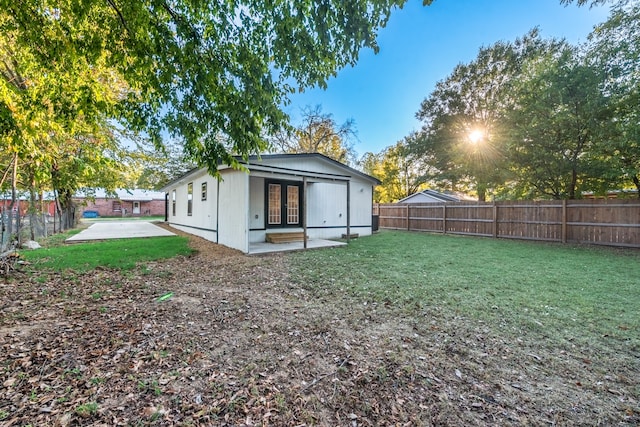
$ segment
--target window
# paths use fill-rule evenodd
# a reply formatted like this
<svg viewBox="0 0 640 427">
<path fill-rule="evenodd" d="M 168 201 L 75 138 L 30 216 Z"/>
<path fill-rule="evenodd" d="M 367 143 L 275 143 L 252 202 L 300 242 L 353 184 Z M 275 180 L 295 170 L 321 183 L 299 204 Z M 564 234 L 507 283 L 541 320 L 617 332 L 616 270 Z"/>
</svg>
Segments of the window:
<svg viewBox="0 0 640 427">
<path fill-rule="evenodd" d="M 121 203 L 120 201 L 113 201 L 112 204 L 112 210 L 115 212 L 121 212 L 122 208 Z"/>
<path fill-rule="evenodd" d="M 188 216 L 192 216 L 193 198 L 193 183 L 188 183 L 187 188 L 187 212 Z"/>
<path fill-rule="evenodd" d="M 205 182 L 201 184 L 201 199 L 202 201 L 206 201 L 207 199 L 207 183 Z"/>
<path fill-rule="evenodd" d="M 172 192 L 172 215 L 175 216 L 176 216 L 176 192 L 175 188 Z"/>
</svg>

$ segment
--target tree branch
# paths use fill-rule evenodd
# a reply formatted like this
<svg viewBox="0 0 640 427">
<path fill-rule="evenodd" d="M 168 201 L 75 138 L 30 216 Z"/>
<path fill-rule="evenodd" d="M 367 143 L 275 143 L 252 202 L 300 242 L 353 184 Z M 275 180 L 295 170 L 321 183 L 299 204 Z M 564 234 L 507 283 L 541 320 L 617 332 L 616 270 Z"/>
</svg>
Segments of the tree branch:
<svg viewBox="0 0 640 427">
<path fill-rule="evenodd" d="M 108 3 L 111 8 L 115 11 L 118 16 L 121 23 L 128 34 L 130 35 L 132 34 L 129 28 L 128 27 L 123 15 L 116 5 L 114 0 L 107 0 Z"/>
</svg>

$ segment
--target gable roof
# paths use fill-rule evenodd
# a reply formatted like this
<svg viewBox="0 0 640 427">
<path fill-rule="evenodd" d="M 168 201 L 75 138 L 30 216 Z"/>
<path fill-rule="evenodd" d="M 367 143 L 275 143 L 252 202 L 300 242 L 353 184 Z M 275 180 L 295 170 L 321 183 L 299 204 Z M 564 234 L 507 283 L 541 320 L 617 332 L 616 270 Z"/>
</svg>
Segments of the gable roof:
<svg viewBox="0 0 640 427">
<path fill-rule="evenodd" d="M 381 184 L 381 181 L 376 178 L 335 160 L 320 153 L 285 153 L 283 154 L 267 154 L 250 156 L 248 162 L 244 162 L 241 158 L 236 157 L 241 163 L 250 165 L 262 161 L 260 160 L 279 159 L 293 159 L 293 160 L 309 158 L 318 159 L 326 163 L 345 170 L 349 174 L 345 176 L 355 175 L 365 179 L 371 181 L 377 185 Z"/>
<path fill-rule="evenodd" d="M 427 203 L 432 202 L 436 203 L 445 202 L 457 202 L 461 199 L 453 195 L 443 193 L 433 190 L 428 189 L 423 191 L 413 194 L 398 201 L 397 203 Z"/>
<path fill-rule="evenodd" d="M 338 168 L 345 172 L 335 176 L 344 180 L 352 176 L 357 176 L 369 181 L 374 185 L 378 185 L 382 182 L 376 178 L 348 166 L 344 164 L 319 153 L 296 153 L 294 154 L 273 154 L 251 155 L 246 161 L 240 156 L 235 156 L 236 160 L 242 165 L 246 166 L 250 170 L 252 165 L 257 167 L 271 169 L 282 172 L 286 174 L 299 175 L 303 175 L 308 173 L 317 175 L 332 176 L 332 174 L 322 173 L 316 173 L 303 170 L 299 168 L 295 168 L 295 162 L 304 159 L 314 159 L 327 164 Z M 196 173 L 203 173 L 207 168 L 195 168 L 183 175 L 165 184 L 160 190 L 167 191 L 171 187 L 180 182 L 184 182 L 186 178 Z M 284 160 L 288 163 L 292 163 L 292 167 L 283 167 L 264 164 L 270 160 Z M 220 163 L 220 170 L 222 171 L 230 168 L 228 165 Z"/>
</svg>

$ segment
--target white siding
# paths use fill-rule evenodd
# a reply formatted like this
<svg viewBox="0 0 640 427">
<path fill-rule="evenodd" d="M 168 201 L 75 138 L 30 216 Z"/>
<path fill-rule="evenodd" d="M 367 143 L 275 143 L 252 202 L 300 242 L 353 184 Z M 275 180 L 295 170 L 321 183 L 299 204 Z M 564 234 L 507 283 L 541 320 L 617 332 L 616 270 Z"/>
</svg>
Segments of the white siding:
<svg viewBox="0 0 640 427">
<path fill-rule="evenodd" d="M 350 195 L 351 193 L 351 233 L 357 233 L 361 235 L 370 235 L 372 232 L 371 226 L 372 222 L 372 214 L 373 188 L 371 182 L 355 177 L 351 182 Z"/>
<path fill-rule="evenodd" d="M 219 214 L 218 233 L 219 243 L 246 253 L 249 251 L 248 232 L 249 220 L 248 222 L 249 202 L 249 175 L 244 171 L 226 170 L 221 172 L 223 180 L 220 185 Z"/>
<path fill-rule="evenodd" d="M 260 177 L 250 176 L 250 190 L 249 213 L 249 225 L 250 229 L 249 234 L 249 242 L 264 242 L 265 240 L 265 188 L 264 189 L 265 182 L 264 178 Z"/>
<path fill-rule="evenodd" d="M 273 158 L 263 157 L 261 162 L 257 162 L 256 164 L 296 170 L 301 171 L 340 175 L 349 175 L 348 171 L 338 165 L 336 165 L 329 161 L 324 161 L 317 157 L 303 157 L 297 158 L 293 157 Z"/>
<path fill-rule="evenodd" d="M 316 182 L 308 186 L 308 224 L 309 230 L 308 235 L 311 237 L 331 239 L 340 237 L 347 232 L 347 186 L 345 182 L 337 183 Z M 352 178 L 350 185 L 350 232 L 365 235 L 371 234 L 372 208 L 372 185 L 368 181 Z"/>
<path fill-rule="evenodd" d="M 346 182 L 338 182 L 334 183 L 322 182 L 314 182 L 307 185 L 307 215 L 308 235 L 312 238 L 339 238 L 341 234 L 346 232 L 347 216 L 347 202 L 346 197 L 347 189 Z"/>
<path fill-rule="evenodd" d="M 265 227 L 265 217 L 264 219 L 265 212 L 264 197 L 265 193 L 264 184 L 264 178 L 258 177 L 250 177 L 250 212 L 249 223 L 250 229 L 257 229 Z"/>
<path fill-rule="evenodd" d="M 216 194 L 217 184 L 216 180 L 204 171 L 192 176 L 187 180 L 169 189 L 169 212 L 168 219 L 171 226 L 181 230 L 204 238 L 212 241 L 216 241 Z M 192 215 L 188 215 L 187 207 L 188 205 L 188 199 L 187 188 L 189 183 L 193 183 Z M 207 186 L 207 199 L 203 201 L 201 195 L 201 185 L 206 182 Z M 176 190 L 176 215 L 173 215 L 173 208 L 172 204 L 173 190 Z"/>
</svg>

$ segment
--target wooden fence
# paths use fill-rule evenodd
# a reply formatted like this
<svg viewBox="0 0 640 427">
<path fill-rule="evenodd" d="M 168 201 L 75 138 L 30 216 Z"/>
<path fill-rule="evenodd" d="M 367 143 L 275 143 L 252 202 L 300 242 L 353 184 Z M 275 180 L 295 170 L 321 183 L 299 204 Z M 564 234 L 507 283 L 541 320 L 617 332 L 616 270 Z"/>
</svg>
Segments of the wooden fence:
<svg viewBox="0 0 640 427">
<path fill-rule="evenodd" d="M 490 203 L 472 202 L 404 204 L 374 204 L 374 215 L 378 215 L 380 228 L 422 231 L 504 238 L 558 242 L 580 243 L 626 247 L 640 247 L 640 199 L 610 200 L 521 201 L 510 201 Z"/>
</svg>

